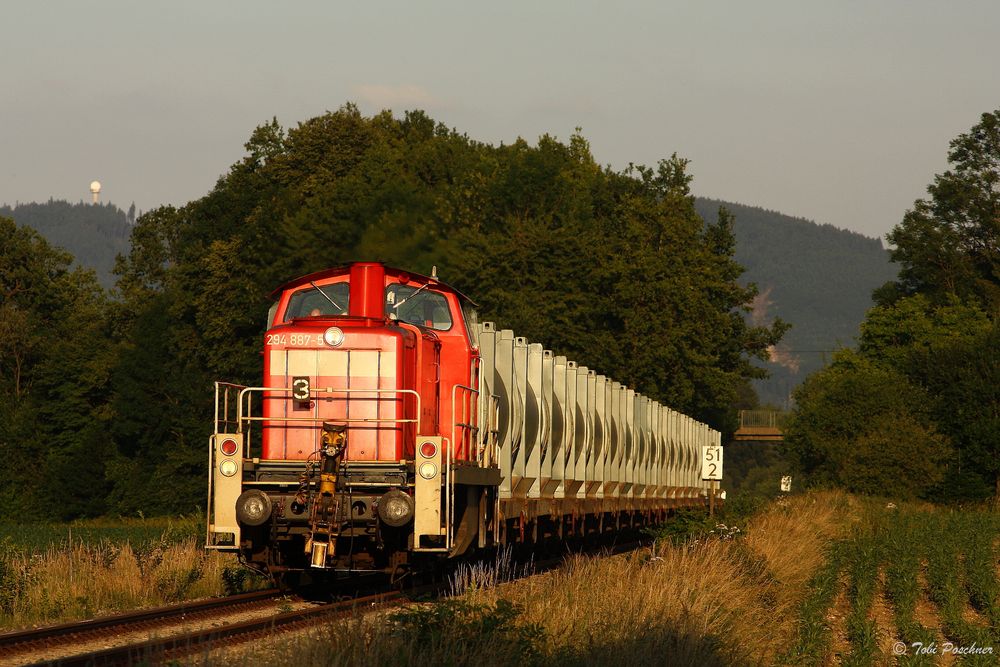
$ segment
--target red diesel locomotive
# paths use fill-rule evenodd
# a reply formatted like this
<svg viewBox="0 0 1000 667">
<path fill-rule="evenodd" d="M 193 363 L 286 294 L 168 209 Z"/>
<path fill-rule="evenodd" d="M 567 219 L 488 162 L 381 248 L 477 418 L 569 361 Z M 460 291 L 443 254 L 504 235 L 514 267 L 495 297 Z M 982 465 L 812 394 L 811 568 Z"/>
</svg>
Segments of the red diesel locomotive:
<svg viewBox="0 0 1000 667">
<path fill-rule="evenodd" d="M 356 263 L 301 277 L 276 289 L 264 341 L 263 386 L 252 387 L 216 382 L 216 413 L 209 448 L 208 549 L 237 551 L 248 566 L 276 577 L 365 570 L 395 572 L 420 560 L 459 556 L 475 548 L 601 533 L 663 517 L 670 508 L 704 503 L 710 486 L 700 478 L 700 447 L 719 444 L 719 433 L 585 367 L 477 319 L 474 302 L 437 279 L 372 263 Z"/>
</svg>

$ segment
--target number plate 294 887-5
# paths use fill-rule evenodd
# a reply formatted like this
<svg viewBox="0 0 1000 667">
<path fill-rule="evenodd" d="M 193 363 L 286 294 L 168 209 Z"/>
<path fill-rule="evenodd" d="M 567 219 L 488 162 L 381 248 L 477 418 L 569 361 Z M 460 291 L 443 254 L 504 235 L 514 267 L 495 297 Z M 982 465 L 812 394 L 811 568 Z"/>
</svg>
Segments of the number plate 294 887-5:
<svg viewBox="0 0 1000 667">
<path fill-rule="evenodd" d="M 290 345 L 296 347 L 313 345 L 318 346 L 322 345 L 323 339 L 321 334 L 298 333 L 293 333 L 289 334 L 267 334 L 265 340 L 266 345 L 282 345 L 280 346 Z"/>
</svg>

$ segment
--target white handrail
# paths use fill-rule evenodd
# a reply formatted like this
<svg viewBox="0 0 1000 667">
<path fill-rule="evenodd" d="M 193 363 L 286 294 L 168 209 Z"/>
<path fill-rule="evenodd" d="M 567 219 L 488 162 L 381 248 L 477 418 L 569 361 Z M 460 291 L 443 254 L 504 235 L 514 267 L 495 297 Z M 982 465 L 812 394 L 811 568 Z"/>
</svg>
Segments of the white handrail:
<svg viewBox="0 0 1000 667">
<path fill-rule="evenodd" d="M 446 444 L 446 452 L 448 453 L 445 463 L 446 481 L 447 487 L 445 491 L 445 512 L 446 540 L 445 549 L 450 550 L 453 544 L 452 508 L 454 491 L 454 481 L 452 473 L 453 447 L 452 441 L 446 437 L 441 438 Z"/>
<path fill-rule="evenodd" d="M 459 384 L 455 384 L 452 388 L 451 396 L 452 408 L 452 441 L 457 444 L 460 441 L 457 434 L 457 430 L 460 426 L 464 428 L 468 428 L 470 432 L 470 447 L 476 443 L 475 434 L 479 431 L 479 426 L 470 424 L 472 415 L 478 415 L 478 405 L 479 391 L 471 387 Z M 462 403 L 463 407 L 461 422 L 457 415 L 457 393 L 460 389 L 468 393 Z M 470 397 L 475 397 L 477 402 L 474 410 L 468 403 Z M 477 453 L 477 461 L 480 459 Z M 463 443 L 465 439 L 460 439 Z"/>
<path fill-rule="evenodd" d="M 419 393 L 411 389 L 338 389 L 327 387 L 325 388 L 312 388 L 311 394 L 334 394 L 338 393 L 347 394 L 374 394 L 376 399 L 382 394 L 392 394 L 396 395 L 407 394 L 414 396 L 416 400 L 416 418 L 389 419 L 369 418 L 338 418 L 336 421 L 348 424 L 353 423 L 418 423 L 421 412 L 421 402 Z M 250 398 L 254 392 L 281 392 L 290 393 L 293 388 L 285 387 L 244 387 L 241 391 L 239 397 L 238 422 L 268 421 L 283 422 L 303 421 L 308 422 L 321 422 L 325 420 L 320 417 L 253 417 L 248 415 L 251 411 Z M 246 403 L 246 416 L 244 412 L 244 399 Z M 346 397 L 342 400 L 350 400 Z"/>
</svg>

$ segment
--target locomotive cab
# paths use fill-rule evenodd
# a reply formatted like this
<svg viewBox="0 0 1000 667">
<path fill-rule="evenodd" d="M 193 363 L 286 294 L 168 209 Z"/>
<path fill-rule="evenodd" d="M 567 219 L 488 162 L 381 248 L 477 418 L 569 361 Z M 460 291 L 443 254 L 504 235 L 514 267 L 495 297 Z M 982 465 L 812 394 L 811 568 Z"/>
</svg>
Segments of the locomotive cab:
<svg viewBox="0 0 1000 667">
<path fill-rule="evenodd" d="M 439 280 L 373 263 L 357 263 L 298 278 L 276 289 L 263 344 L 263 386 L 249 387 L 217 383 L 216 428 L 210 446 L 212 459 L 207 546 L 240 552 L 249 564 L 273 574 L 310 569 L 361 570 L 398 568 L 414 552 L 454 552 L 457 468 L 484 468 L 477 436 L 478 352 L 474 344 L 475 306 L 468 298 Z M 488 467 L 479 475 L 479 486 L 498 479 L 499 472 Z"/>
</svg>

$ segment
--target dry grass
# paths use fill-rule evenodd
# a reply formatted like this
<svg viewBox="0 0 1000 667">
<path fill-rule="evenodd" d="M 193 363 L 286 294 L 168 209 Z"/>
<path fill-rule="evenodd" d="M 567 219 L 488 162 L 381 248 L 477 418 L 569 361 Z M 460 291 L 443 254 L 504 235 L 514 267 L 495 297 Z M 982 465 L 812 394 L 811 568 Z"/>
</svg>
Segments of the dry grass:
<svg viewBox="0 0 1000 667">
<path fill-rule="evenodd" d="M 844 537 L 860 519 L 861 506 L 856 499 L 842 492 L 822 491 L 776 501 L 764 512 L 751 521 L 744 541 L 749 548 L 761 555 L 780 582 L 787 587 L 799 590 L 826 558 L 826 548 L 831 541 Z"/>
<path fill-rule="evenodd" d="M 525 621 L 542 625 L 553 645 L 562 647 L 569 662 L 587 659 L 600 664 L 655 664 L 657 658 L 670 654 L 680 664 L 722 664 L 763 662 L 770 653 L 768 637 L 780 619 L 767 611 L 773 603 L 774 591 L 762 563 L 732 543 L 712 540 L 684 546 L 659 548 L 641 556 L 600 560 L 577 557 L 556 573 L 509 585 L 491 593 L 523 606 Z"/>
<path fill-rule="evenodd" d="M 577 558 L 555 573 L 508 585 L 490 593 L 523 604 L 525 620 L 541 624 L 556 645 L 588 647 L 587 654 L 609 664 L 628 664 L 673 655 L 681 665 L 688 659 L 701 664 L 770 664 L 777 648 L 790 642 L 795 632 L 794 619 L 810 576 L 824 561 L 827 543 L 847 533 L 854 515 L 849 497 L 838 493 L 815 493 L 779 502 L 751 521 L 742 541 L 704 539 L 678 546 L 662 544 L 647 554 L 624 558 L 602 559 Z"/>
<path fill-rule="evenodd" d="M 808 580 L 824 561 L 829 541 L 845 536 L 858 517 L 856 503 L 840 493 L 812 493 L 775 503 L 749 523 L 744 539 L 703 538 L 678 545 L 664 543 L 637 554 L 608 558 L 573 557 L 559 570 L 489 588 L 501 575 L 485 571 L 466 578 L 460 595 L 440 612 L 441 604 L 411 610 L 409 620 L 401 624 L 391 616 L 380 615 L 333 626 L 309 637 L 245 655 L 236 662 L 304 665 L 399 664 L 484 664 L 488 665 L 575 664 L 630 665 L 638 664 L 771 665 L 795 637 L 798 607 L 806 594 Z"/>
<path fill-rule="evenodd" d="M 0 559 L 0 628 L 10 628 L 80 619 L 108 613 L 164 604 L 182 600 L 221 594 L 224 588 L 224 571 L 236 565 L 234 558 L 216 553 L 207 553 L 194 538 L 182 542 L 151 544 L 137 551 L 129 543 L 73 544 L 68 547 L 54 547 L 37 554 L 9 554 Z"/>
</svg>

